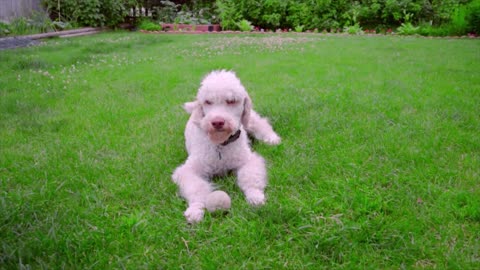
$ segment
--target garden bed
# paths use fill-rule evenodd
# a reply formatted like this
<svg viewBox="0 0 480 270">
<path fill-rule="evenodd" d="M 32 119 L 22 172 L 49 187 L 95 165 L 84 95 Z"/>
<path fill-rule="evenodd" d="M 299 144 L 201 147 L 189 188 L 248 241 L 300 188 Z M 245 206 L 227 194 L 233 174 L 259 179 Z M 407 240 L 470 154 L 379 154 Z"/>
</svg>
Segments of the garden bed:
<svg viewBox="0 0 480 270">
<path fill-rule="evenodd" d="M 193 32 L 219 32 L 222 30 L 220 25 L 218 24 L 214 24 L 206 25 L 208 24 L 203 25 L 183 24 L 162 24 L 162 30 L 165 31 L 175 31 L 186 32 L 184 31 Z"/>
<path fill-rule="evenodd" d="M 359 35 L 366 36 L 389 36 L 412 37 L 426 38 L 433 39 L 431 38 L 444 39 L 462 39 L 466 38 L 475 39 L 480 38 L 480 36 L 473 34 L 464 35 L 460 36 L 426 36 L 415 34 L 417 35 L 400 35 L 394 32 L 381 33 L 369 32 L 365 31 L 364 33 L 356 34 L 351 34 L 339 31 L 340 32 L 332 32 L 334 33 L 324 31 L 320 32 L 311 31 L 299 32 L 284 30 L 270 31 L 250 31 L 228 30 L 224 30 L 208 31 L 189 28 L 179 28 L 173 29 L 169 28 L 156 31 L 143 30 L 139 30 L 140 32 L 148 34 L 204 34 L 208 33 L 219 34 L 283 34 L 290 33 L 288 34 L 309 35 L 315 35 L 338 36 L 355 36 Z"/>
</svg>

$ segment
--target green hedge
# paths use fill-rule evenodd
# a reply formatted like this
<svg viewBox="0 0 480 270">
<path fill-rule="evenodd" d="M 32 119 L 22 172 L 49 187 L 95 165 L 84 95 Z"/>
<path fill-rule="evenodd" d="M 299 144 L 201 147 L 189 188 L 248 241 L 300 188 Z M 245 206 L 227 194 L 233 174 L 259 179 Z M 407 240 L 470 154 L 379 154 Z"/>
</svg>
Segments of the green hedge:
<svg viewBox="0 0 480 270">
<path fill-rule="evenodd" d="M 480 33 L 480 0 L 225 0 L 209 1 L 195 0 L 171 1 L 149 0 L 43 0 L 50 13 L 52 18 L 87 26 L 112 26 L 124 21 L 129 9 L 134 6 L 143 8 L 144 13 L 135 15 L 148 16 L 160 20 L 167 18 L 180 22 L 189 21 L 194 23 L 219 21 L 224 29 L 238 29 L 239 22 L 246 20 L 256 27 L 274 30 L 279 28 L 286 29 L 297 29 L 327 31 L 336 31 L 354 26 L 365 29 L 385 30 L 391 28 L 410 26 L 420 26 L 418 33 L 440 33 L 460 35 L 469 32 Z M 431 30 L 441 28 L 441 31 Z"/>
<path fill-rule="evenodd" d="M 52 19 L 60 21 L 66 21 L 74 23 L 80 26 L 114 26 L 124 21 L 125 18 L 128 14 L 128 8 L 136 3 L 136 0 L 42 0 L 43 4 L 49 12 Z"/>
<path fill-rule="evenodd" d="M 396 27 L 406 22 L 417 24 L 427 23 L 438 26 L 450 23 L 455 11 L 458 7 L 466 5 L 473 1 L 465 0 L 359 0 L 251 0 L 216 0 L 223 28 L 235 28 L 235 22 L 245 19 L 260 27 L 269 29 L 284 28 L 294 28 L 298 26 L 303 26 L 307 29 L 337 29 L 346 26 L 351 26 L 357 23 L 364 27 Z"/>
</svg>

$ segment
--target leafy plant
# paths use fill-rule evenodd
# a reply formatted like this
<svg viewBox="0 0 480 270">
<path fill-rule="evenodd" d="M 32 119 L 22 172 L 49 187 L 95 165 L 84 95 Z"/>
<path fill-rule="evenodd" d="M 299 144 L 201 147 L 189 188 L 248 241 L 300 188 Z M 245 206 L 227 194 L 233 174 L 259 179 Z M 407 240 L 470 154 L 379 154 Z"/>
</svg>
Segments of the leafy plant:
<svg viewBox="0 0 480 270">
<path fill-rule="evenodd" d="M 3 32 L 12 35 L 23 35 L 41 33 L 50 31 L 54 30 L 54 26 L 49 19 L 44 17 L 40 17 L 36 15 L 33 15 L 32 18 L 19 17 L 12 20 L 8 26 L 4 26 Z"/>
<path fill-rule="evenodd" d="M 347 23 L 345 24 L 353 26 L 359 24 L 358 19 L 358 17 L 360 13 L 360 6 L 357 1 L 352 6 L 348 12 L 344 13 L 342 17 L 344 17 L 347 21 Z"/>
<path fill-rule="evenodd" d="M 323 29 L 329 29 L 331 33 L 332 32 L 337 32 L 337 29 L 340 29 L 341 27 L 340 23 L 338 21 L 331 19 L 329 19 L 324 21 L 320 24 L 320 28 Z"/>
<path fill-rule="evenodd" d="M 11 21 L 10 26 L 11 32 L 16 35 L 20 35 L 29 34 L 33 32 L 33 31 L 30 30 L 34 27 L 32 27 L 27 19 L 23 17 L 18 17 Z"/>
<path fill-rule="evenodd" d="M 302 25 L 298 25 L 300 26 L 297 26 L 294 28 L 295 32 L 303 32 L 304 30 L 304 26 Z"/>
<path fill-rule="evenodd" d="M 403 35 L 413 35 L 418 33 L 419 27 L 412 26 L 414 25 L 413 24 L 409 22 L 405 23 L 402 23 L 400 27 L 397 30 L 398 34 Z"/>
<path fill-rule="evenodd" d="M 356 24 L 349 26 L 344 27 L 343 31 L 351 35 L 359 35 L 364 33 L 361 27 L 357 22 Z"/>
<path fill-rule="evenodd" d="M 43 0 L 43 4 L 49 12 L 51 19 L 61 21 L 66 21 L 86 26 L 114 26 L 123 21 L 128 14 L 128 8 L 132 5 L 134 0 L 123 0 L 119 1 L 115 0 L 81 0 L 83 1 L 75 0 Z"/>
<path fill-rule="evenodd" d="M 264 0 L 261 12 L 255 20 L 251 18 L 252 21 L 258 21 L 258 23 L 267 28 L 275 29 L 277 28 L 288 27 L 285 24 L 285 19 L 286 17 L 288 4 L 294 1 L 270 0 Z M 247 16 L 249 12 L 247 8 L 242 15 Z M 247 2 L 249 1 L 244 1 Z"/>
<path fill-rule="evenodd" d="M 128 13 L 127 9 L 122 1 L 114 0 L 104 0 L 101 2 L 100 13 L 104 15 L 105 22 L 104 20 L 103 24 L 108 26 L 113 27 L 124 21 L 124 19 L 128 14 Z"/>
<path fill-rule="evenodd" d="M 427 5 L 430 9 L 424 11 L 424 16 L 428 18 L 422 18 L 427 21 L 432 21 L 434 25 L 443 25 L 448 24 L 451 20 L 452 14 L 459 5 L 464 3 L 466 1 L 458 0 L 445 0 L 441 1 L 431 1 L 431 5 Z"/>
<path fill-rule="evenodd" d="M 55 26 L 51 20 L 46 13 L 40 12 L 33 12 L 28 21 L 32 27 L 33 31 L 42 33 L 45 32 L 49 32 L 55 30 Z"/>
<path fill-rule="evenodd" d="M 282 17 L 281 15 L 277 13 L 272 13 L 274 14 L 266 14 L 261 17 L 262 22 L 269 28 L 276 28 L 280 26 L 281 25 L 280 22 Z"/>
<path fill-rule="evenodd" d="M 472 33 L 480 34 L 480 0 L 473 0 L 467 7 L 467 11 L 468 13 L 466 17 L 467 23 L 467 31 L 474 32 Z"/>
<path fill-rule="evenodd" d="M 154 15 L 153 13 L 154 18 L 162 22 L 167 23 L 172 23 L 177 15 L 177 12 L 180 6 L 179 4 L 175 4 L 174 2 L 170 1 L 161 1 L 159 2 L 163 5 L 154 8 Z"/>
<path fill-rule="evenodd" d="M 439 26 L 441 27 L 434 27 L 430 24 L 423 24 L 425 25 L 421 25 L 418 30 L 417 33 L 423 36 L 447 36 L 449 32 L 449 30 L 445 27 Z"/>
<path fill-rule="evenodd" d="M 162 29 L 161 25 L 158 24 L 146 19 L 145 19 L 141 21 L 138 27 L 139 29 L 149 31 L 161 31 Z"/>
<path fill-rule="evenodd" d="M 0 37 L 6 36 L 6 35 L 10 34 L 11 31 L 10 30 L 9 24 L 5 23 L 0 21 Z"/>
<path fill-rule="evenodd" d="M 232 0 L 218 0 L 217 3 L 217 9 L 219 14 L 220 22 L 220 23 L 223 29 L 230 30 L 236 29 L 237 25 L 235 24 L 242 19 L 242 16 L 238 8 L 237 9 L 236 1 Z"/>
<path fill-rule="evenodd" d="M 64 29 L 58 26 L 58 22 L 52 22 L 48 16 L 44 13 L 40 12 L 33 12 L 29 18 L 23 17 L 18 17 L 12 20 L 10 23 L 11 24 L 0 22 L 0 36 L 13 35 L 21 35 L 42 33 L 49 32 L 59 29 Z"/>
<path fill-rule="evenodd" d="M 249 32 L 253 30 L 253 28 L 252 23 L 247 20 L 244 19 L 242 20 L 236 24 L 239 29 L 243 32 Z"/>
<path fill-rule="evenodd" d="M 315 23 L 315 18 L 313 15 L 312 10 L 308 3 L 309 2 L 291 1 L 290 2 L 287 11 L 286 20 L 288 25 L 291 26 L 307 25 L 311 28 Z"/>
<path fill-rule="evenodd" d="M 404 16 L 403 17 L 405 23 L 407 23 L 411 22 L 412 18 L 413 18 L 413 14 L 409 13 L 405 10 L 403 12 Z"/>
<path fill-rule="evenodd" d="M 467 30 L 467 19 L 466 21 L 467 11 L 466 6 L 460 6 L 456 8 L 452 14 L 451 20 L 449 24 L 448 23 L 449 33 L 451 35 L 462 35 L 466 34 Z"/>
<path fill-rule="evenodd" d="M 175 23 L 190 24 L 209 24 L 211 23 L 207 20 L 203 18 L 196 16 L 197 15 L 193 12 L 187 10 L 185 11 L 179 11 L 176 15 L 175 19 L 174 20 Z"/>
<path fill-rule="evenodd" d="M 68 22 L 57 21 L 53 21 L 55 22 L 52 22 L 52 24 L 55 28 L 56 29 L 61 30 L 65 30 L 73 28 L 72 24 Z"/>
</svg>

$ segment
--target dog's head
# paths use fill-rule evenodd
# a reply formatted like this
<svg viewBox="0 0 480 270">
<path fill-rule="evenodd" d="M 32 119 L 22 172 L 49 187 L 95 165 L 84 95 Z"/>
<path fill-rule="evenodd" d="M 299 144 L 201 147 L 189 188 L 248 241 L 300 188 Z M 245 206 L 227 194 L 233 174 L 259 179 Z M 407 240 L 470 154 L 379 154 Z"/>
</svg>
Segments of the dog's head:
<svg viewBox="0 0 480 270">
<path fill-rule="evenodd" d="M 248 94 L 235 73 L 230 71 L 221 70 L 209 73 L 203 80 L 198 91 L 196 101 L 185 103 L 184 107 L 187 112 L 191 113 L 191 117 L 208 135 L 211 141 L 216 144 L 220 144 L 224 142 L 243 125 L 247 125 L 252 107 L 252 103 Z"/>
</svg>

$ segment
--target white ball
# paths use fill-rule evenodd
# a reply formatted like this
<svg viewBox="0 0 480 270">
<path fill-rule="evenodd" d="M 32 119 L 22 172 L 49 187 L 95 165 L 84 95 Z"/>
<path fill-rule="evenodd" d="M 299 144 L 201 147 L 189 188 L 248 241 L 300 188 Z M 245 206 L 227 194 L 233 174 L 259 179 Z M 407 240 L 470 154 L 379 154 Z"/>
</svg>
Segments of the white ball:
<svg viewBox="0 0 480 270">
<path fill-rule="evenodd" d="M 218 191 L 214 191 L 207 195 L 206 201 L 205 204 L 206 208 L 209 212 L 213 212 L 219 210 L 226 210 L 230 209 L 231 205 L 231 200 L 228 194 L 223 191 L 217 190 Z"/>
</svg>

